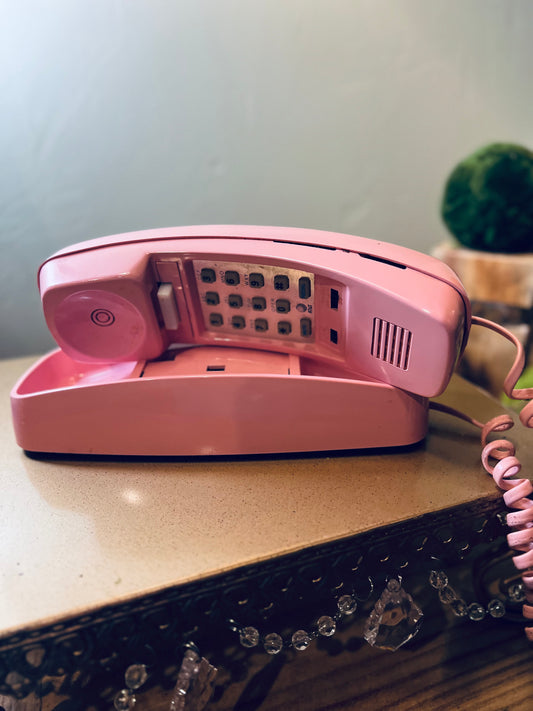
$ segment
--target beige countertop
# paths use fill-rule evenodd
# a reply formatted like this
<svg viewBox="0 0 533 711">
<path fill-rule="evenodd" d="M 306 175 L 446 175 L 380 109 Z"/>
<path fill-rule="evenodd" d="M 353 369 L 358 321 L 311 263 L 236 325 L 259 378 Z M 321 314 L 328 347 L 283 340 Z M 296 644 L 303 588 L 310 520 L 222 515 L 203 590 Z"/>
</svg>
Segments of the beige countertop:
<svg viewBox="0 0 533 711">
<path fill-rule="evenodd" d="M 495 485 L 479 464 L 479 434 L 473 427 L 440 413 L 430 414 L 430 431 L 425 444 L 399 452 L 364 452 L 343 454 L 213 460 L 187 459 L 146 460 L 30 458 L 14 443 L 8 394 L 15 381 L 35 359 L 23 358 L 3 361 L 0 365 L 0 384 L 2 427 L 0 434 L 0 548 L 0 638 L 19 630 L 35 627 L 202 578 L 438 510 L 496 496 Z M 446 394 L 445 401 L 485 421 L 502 409 L 474 387 L 455 377 Z M 510 434 L 527 469 L 531 471 L 533 434 L 517 426 Z"/>
</svg>

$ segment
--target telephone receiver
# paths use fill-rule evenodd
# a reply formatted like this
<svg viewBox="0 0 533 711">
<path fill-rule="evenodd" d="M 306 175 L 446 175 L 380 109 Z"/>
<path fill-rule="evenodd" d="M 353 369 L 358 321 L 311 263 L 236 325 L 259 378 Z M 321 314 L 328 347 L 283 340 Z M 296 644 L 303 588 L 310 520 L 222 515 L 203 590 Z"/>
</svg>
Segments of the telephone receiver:
<svg viewBox="0 0 533 711">
<path fill-rule="evenodd" d="M 16 438 L 22 448 L 36 452 L 133 455 L 227 455 L 316 451 L 407 445 L 423 440 L 427 431 L 428 399 L 443 392 L 467 343 L 471 319 L 469 300 L 457 276 L 439 260 L 403 247 L 360 237 L 306 229 L 251 226 L 194 226 L 133 232 L 79 243 L 53 254 L 39 269 L 38 284 L 47 325 L 59 348 L 43 358 L 18 381 L 11 396 Z"/>
</svg>

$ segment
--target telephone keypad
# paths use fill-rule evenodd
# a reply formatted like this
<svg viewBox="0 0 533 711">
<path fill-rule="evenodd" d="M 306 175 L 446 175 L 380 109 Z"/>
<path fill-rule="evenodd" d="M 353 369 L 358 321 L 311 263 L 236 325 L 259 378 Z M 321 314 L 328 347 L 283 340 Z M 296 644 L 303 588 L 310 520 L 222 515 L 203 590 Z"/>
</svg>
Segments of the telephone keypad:
<svg viewBox="0 0 533 711">
<path fill-rule="evenodd" d="M 214 336 L 223 333 L 242 332 L 242 337 L 251 336 L 255 338 L 276 338 L 281 341 L 309 342 L 314 340 L 314 299 L 315 277 L 312 273 L 280 266 L 199 260 L 193 260 L 193 268 L 203 321 L 208 334 L 211 330 Z"/>
</svg>

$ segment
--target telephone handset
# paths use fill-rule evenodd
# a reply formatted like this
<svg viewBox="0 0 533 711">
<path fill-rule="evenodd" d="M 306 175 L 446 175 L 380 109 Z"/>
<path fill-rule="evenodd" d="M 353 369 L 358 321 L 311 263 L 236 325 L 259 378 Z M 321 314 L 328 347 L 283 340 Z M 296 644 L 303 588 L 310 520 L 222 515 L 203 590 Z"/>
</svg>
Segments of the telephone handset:
<svg viewBox="0 0 533 711">
<path fill-rule="evenodd" d="M 184 344 L 243 347 L 292 354 L 331 365 L 429 398 L 443 391 L 466 342 L 470 320 L 468 299 L 457 277 L 440 261 L 401 247 L 344 235 L 302 229 L 212 226 L 138 232 L 75 245 L 52 256 L 39 269 L 39 286 L 48 327 L 62 350 L 76 361 L 106 363 L 157 359 L 170 347 Z"/>
</svg>

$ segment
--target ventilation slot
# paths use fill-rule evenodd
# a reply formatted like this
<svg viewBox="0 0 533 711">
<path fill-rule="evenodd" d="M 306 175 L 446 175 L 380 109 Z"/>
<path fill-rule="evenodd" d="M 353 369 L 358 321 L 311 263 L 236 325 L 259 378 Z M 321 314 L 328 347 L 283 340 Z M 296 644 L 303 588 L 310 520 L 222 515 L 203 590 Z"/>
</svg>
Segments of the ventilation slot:
<svg viewBox="0 0 533 711">
<path fill-rule="evenodd" d="M 374 318 L 373 328 L 372 345 L 371 353 L 375 357 L 396 367 L 406 370 L 408 369 L 412 338 L 412 333 L 408 330 L 379 318 Z"/>
</svg>

